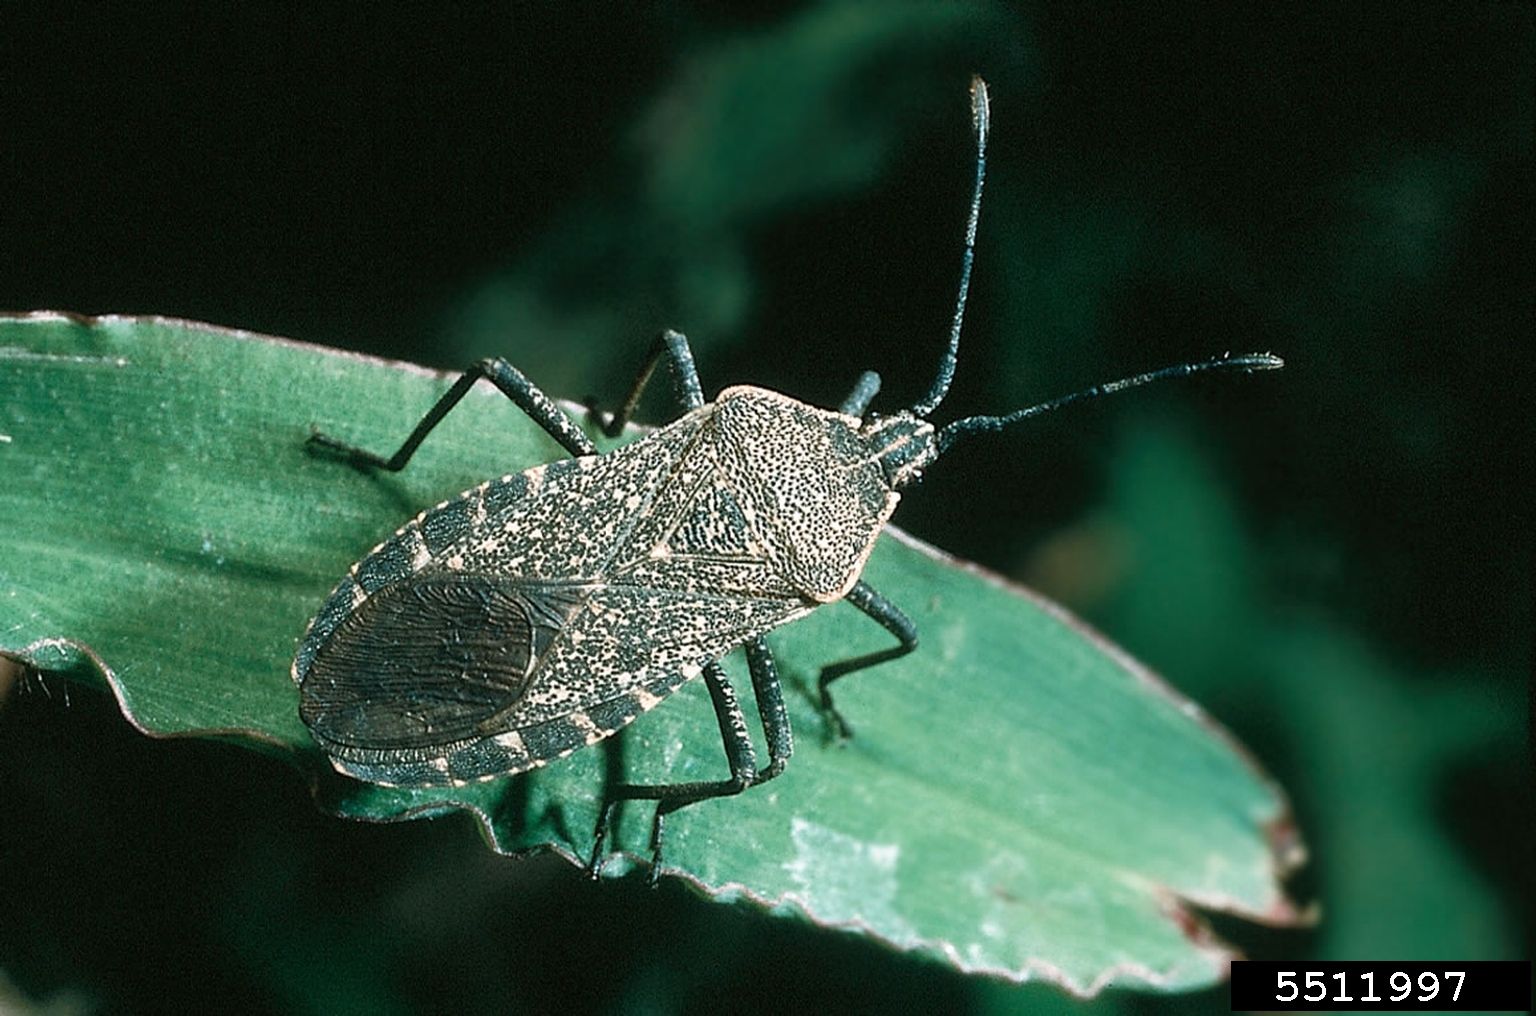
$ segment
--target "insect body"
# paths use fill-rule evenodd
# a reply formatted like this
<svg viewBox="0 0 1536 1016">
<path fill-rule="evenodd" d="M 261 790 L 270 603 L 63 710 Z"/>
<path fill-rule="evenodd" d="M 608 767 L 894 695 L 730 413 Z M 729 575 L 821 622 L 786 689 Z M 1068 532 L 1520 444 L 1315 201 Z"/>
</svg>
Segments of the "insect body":
<svg viewBox="0 0 1536 1016">
<path fill-rule="evenodd" d="M 306 635 L 293 670 L 303 689 L 302 716 L 340 769 L 359 778 L 390 784 L 447 784 L 524 771 L 611 734 L 730 650 L 849 592 L 899 495 L 880 449 L 902 446 L 891 434 L 908 428 L 900 418 L 868 424 L 842 413 L 817 409 L 763 389 L 737 386 L 648 437 L 606 455 L 568 459 L 489 482 L 419 516 L 364 558 L 328 601 Z"/>
<path fill-rule="evenodd" d="M 929 392 L 911 408 L 886 416 L 865 413 L 879 389 L 879 376 L 867 371 L 837 410 L 819 409 L 758 387 L 732 387 L 706 403 L 686 338 L 671 330 L 659 336 L 622 407 L 604 426 L 614 436 L 622 430 L 659 362 L 668 360 L 681 417 L 640 440 L 603 456 L 559 407 L 505 360 L 484 360 L 465 373 L 389 459 L 315 433 L 310 446 L 370 468 L 401 469 L 430 431 L 479 379 L 490 380 L 574 456 L 492 481 L 422 513 L 358 562 L 328 599 L 302 638 L 293 667 L 304 721 L 338 770 L 369 782 L 407 786 L 453 785 L 526 771 L 608 737 L 694 676 L 703 674 L 717 714 L 731 776 L 719 781 L 612 787 L 597 832 L 594 866 L 612 803 L 626 799 L 658 800 L 652 846 L 659 861 L 665 815 L 698 800 L 740 792 L 781 773 L 793 749 L 790 727 L 766 633 L 827 603 L 844 599 L 897 638 L 892 648 L 829 664 L 819 674 L 820 705 L 837 731 L 848 733 L 829 691 L 835 679 L 915 650 L 917 633 L 905 614 L 859 578 L 865 561 L 905 487 L 961 436 L 1000 428 L 1077 400 L 1208 369 L 1261 370 L 1282 365 L 1269 354 L 1217 358 L 1137 375 L 1002 416 L 974 416 L 936 428 L 926 419 L 942 402 L 955 368 L 984 178 L 988 99 L 984 83 L 972 80 L 972 109 L 978 152 L 959 289 L 946 352 Z M 743 713 L 718 658 L 744 646 L 770 762 L 759 770 Z"/>
</svg>

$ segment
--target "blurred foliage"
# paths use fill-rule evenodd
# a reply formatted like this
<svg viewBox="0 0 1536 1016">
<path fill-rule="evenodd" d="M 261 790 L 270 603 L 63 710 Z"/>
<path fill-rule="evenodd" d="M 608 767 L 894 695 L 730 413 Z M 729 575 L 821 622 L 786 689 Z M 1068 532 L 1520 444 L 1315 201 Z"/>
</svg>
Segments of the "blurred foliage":
<svg viewBox="0 0 1536 1016">
<path fill-rule="evenodd" d="M 489 352 L 509 356 L 556 393 L 616 398 L 648 333 L 671 324 L 694 338 L 707 388 L 748 380 L 832 404 L 864 366 L 882 370 L 890 408 L 925 388 L 950 310 L 969 171 L 964 81 L 979 70 L 995 93 L 990 185 L 960 374 L 943 414 L 999 411 L 1123 373 L 1225 349 L 1274 348 L 1291 366 L 1278 377 L 1197 381 L 1079 408 L 958 449 L 904 502 L 898 521 L 947 549 L 1025 579 L 1089 619 L 1226 721 L 1291 791 L 1315 861 L 1300 882 L 1324 910 L 1316 931 L 1243 937 L 1255 956 L 1514 956 L 1529 937 L 1531 772 L 1524 735 L 1531 645 L 1530 388 L 1532 9 L 1519 4 L 1256 8 L 841 3 L 757 6 L 366 8 L 293 13 L 285 7 L 10 5 L 0 15 L 0 92 L 12 102 L 0 144 L 0 306 L 173 314 L 453 366 Z M 554 870 L 490 858 L 460 826 L 352 827 L 311 813 L 283 770 L 207 744 L 150 744 L 123 729 L 103 703 L 33 689 L 0 711 L 0 808 L 0 844 L 0 967 L 22 994 L 84 1008 L 244 1007 L 256 1011 L 495 1009 L 810 1009 L 1080 1010 L 1049 990 L 978 983 L 838 937 L 701 907 L 675 890 L 592 889 Z M 1092 1008 L 1226 1011 L 1223 989 L 1167 1001 L 1110 996 Z"/>
</svg>

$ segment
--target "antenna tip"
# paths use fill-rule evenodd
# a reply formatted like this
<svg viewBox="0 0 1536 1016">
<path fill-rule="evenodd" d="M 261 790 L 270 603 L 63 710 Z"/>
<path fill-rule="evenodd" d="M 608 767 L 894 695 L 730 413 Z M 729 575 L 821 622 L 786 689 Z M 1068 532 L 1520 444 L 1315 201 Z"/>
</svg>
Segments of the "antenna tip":
<svg viewBox="0 0 1536 1016">
<path fill-rule="evenodd" d="M 979 75 L 973 74 L 971 80 L 970 88 L 973 122 L 976 130 L 983 135 L 988 131 L 990 118 L 988 86 Z"/>
<path fill-rule="evenodd" d="M 1280 357 L 1271 353 L 1254 353 L 1237 356 L 1228 356 L 1223 359 L 1221 366 L 1250 371 L 1282 369 L 1285 365 L 1284 360 Z"/>
</svg>

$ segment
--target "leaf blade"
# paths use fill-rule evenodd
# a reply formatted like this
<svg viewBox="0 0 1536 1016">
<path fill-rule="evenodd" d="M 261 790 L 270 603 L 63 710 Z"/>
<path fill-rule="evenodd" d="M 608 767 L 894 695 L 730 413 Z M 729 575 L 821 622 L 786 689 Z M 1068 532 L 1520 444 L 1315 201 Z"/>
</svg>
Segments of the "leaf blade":
<svg viewBox="0 0 1536 1016">
<path fill-rule="evenodd" d="M 309 616 L 347 567 L 408 516 L 484 479 L 560 456 L 558 448 L 494 392 L 477 390 L 398 476 L 367 476 L 302 452 L 310 428 L 389 450 L 445 388 L 444 374 L 170 319 L 41 315 L 0 319 L 0 390 L 17 392 L 0 414 L 0 588 L 15 608 L 0 637 L 0 651 L 77 677 L 99 669 L 131 721 L 147 734 L 236 736 L 288 757 L 311 776 L 322 804 L 347 816 L 387 821 L 468 808 L 497 849 L 513 853 L 547 846 L 575 859 L 586 851 L 607 767 L 623 766 L 626 780 L 716 779 L 725 771 L 706 695 L 696 684 L 635 723 L 622 746 L 584 752 L 526 777 L 451 790 L 367 787 L 334 774 L 299 722 L 288 664 Z M 846 748 L 827 746 L 811 692 L 819 664 L 882 644 L 879 629 L 848 626 L 848 608 L 835 605 L 773 636 L 800 745 L 795 762 L 778 782 L 683 812 L 669 827 L 668 867 L 716 896 L 749 898 L 943 957 L 962 968 L 1017 979 L 1039 975 L 1087 995 L 1112 978 L 1164 989 L 1196 987 L 1220 976 L 1228 955 L 1187 912 L 1189 901 L 1280 923 L 1297 917 L 1276 883 L 1289 858 L 1273 837 L 1287 825 L 1284 797 L 1199 710 L 1055 607 L 894 532 L 881 540 L 865 575 L 913 615 L 926 639 L 918 653 L 839 686 L 840 702 L 861 733 Z M 644 853 L 649 810 L 626 805 L 615 838 L 631 855 Z"/>
</svg>

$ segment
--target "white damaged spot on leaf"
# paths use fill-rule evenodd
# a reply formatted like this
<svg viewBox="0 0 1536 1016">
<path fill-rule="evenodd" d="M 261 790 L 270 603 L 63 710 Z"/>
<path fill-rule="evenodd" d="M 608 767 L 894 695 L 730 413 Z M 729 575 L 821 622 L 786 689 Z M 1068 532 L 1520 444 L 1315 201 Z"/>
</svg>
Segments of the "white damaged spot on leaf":
<svg viewBox="0 0 1536 1016">
<path fill-rule="evenodd" d="M 897 910 L 899 848 L 897 844 L 868 842 L 795 816 L 790 823 L 795 856 L 782 865 L 815 913 L 831 917 L 836 921 L 859 920 L 872 926 L 899 931 L 903 936 L 916 934 Z"/>
</svg>

